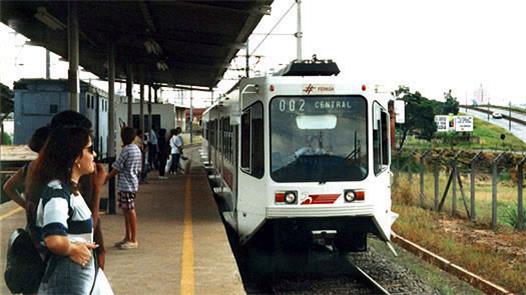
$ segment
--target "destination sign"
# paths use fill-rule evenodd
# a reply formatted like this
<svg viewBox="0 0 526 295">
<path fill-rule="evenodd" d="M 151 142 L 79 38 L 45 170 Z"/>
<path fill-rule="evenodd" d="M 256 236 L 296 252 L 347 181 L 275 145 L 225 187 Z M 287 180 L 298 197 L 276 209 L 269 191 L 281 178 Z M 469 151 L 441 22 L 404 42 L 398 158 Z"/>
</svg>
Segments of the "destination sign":
<svg viewBox="0 0 526 295">
<path fill-rule="evenodd" d="M 362 96 L 321 96 L 319 97 L 280 97 L 272 100 L 271 105 L 273 111 L 295 113 L 303 113 L 307 114 L 312 113 L 332 113 L 347 112 L 355 109 L 360 110 L 364 108 L 365 100 Z"/>
</svg>

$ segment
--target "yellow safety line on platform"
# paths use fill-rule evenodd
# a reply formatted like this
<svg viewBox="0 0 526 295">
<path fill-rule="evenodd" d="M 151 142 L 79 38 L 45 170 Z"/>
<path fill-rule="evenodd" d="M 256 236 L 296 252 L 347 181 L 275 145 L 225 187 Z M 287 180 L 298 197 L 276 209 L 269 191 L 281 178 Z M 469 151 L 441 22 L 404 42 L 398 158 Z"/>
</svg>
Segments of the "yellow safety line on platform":
<svg viewBox="0 0 526 295">
<path fill-rule="evenodd" d="M 180 295 L 193 295 L 195 291 L 194 278 L 194 255 L 193 244 L 192 221 L 191 187 L 191 176 L 187 175 L 186 177 L 184 201 L 184 211 L 183 234 L 182 256 L 181 265 Z"/>
<path fill-rule="evenodd" d="M 24 210 L 22 209 L 24 208 L 19 207 L 17 208 L 12 210 L 2 215 L 0 215 L 0 220 L 2 220 L 17 213 Z"/>
</svg>

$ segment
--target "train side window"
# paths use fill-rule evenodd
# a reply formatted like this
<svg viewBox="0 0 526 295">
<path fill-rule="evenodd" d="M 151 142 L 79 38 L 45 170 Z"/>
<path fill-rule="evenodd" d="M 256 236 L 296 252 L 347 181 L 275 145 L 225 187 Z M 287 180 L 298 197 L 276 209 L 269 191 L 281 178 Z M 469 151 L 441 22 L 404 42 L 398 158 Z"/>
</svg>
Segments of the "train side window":
<svg viewBox="0 0 526 295">
<path fill-rule="evenodd" d="M 211 123 L 210 135 L 210 139 L 211 145 L 215 148 L 217 148 L 216 144 L 217 140 L 216 136 L 217 132 L 216 127 L 217 129 L 217 120 L 213 120 Z"/>
<path fill-rule="evenodd" d="M 250 173 L 250 136 L 250 125 L 251 121 L 250 116 L 250 109 L 249 109 L 241 115 L 241 168 L 247 172 Z"/>
<path fill-rule="evenodd" d="M 384 111 L 383 110 L 381 114 L 381 118 L 382 144 L 382 164 L 384 165 L 388 165 L 390 164 L 389 153 L 389 148 L 390 150 L 389 143 L 389 125 L 390 123 L 388 113 Z"/>
<path fill-rule="evenodd" d="M 383 171 L 389 161 L 388 156 L 388 141 L 387 128 L 386 124 L 388 123 L 387 116 L 385 111 L 376 101 L 373 104 L 373 161 L 374 171 L 376 175 Z"/>
<path fill-rule="evenodd" d="M 261 102 L 257 102 L 244 111 L 241 118 L 241 166 L 242 170 L 257 178 L 261 178 L 264 173 L 264 160 L 263 113 L 263 105 Z"/>
<path fill-rule="evenodd" d="M 252 120 L 251 125 L 252 133 L 251 131 L 252 137 L 251 139 L 252 143 L 252 156 L 251 154 L 252 162 L 252 171 L 252 175 L 258 178 L 262 177 L 264 173 L 264 139 L 263 134 L 264 130 L 263 126 L 263 106 L 261 102 L 258 102 L 253 105 L 252 110 Z"/>
<path fill-rule="evenodd" d="M 204 134 L 205 132 L 205 137 L 208 142 L 210 140 L 209 131 L 209 122 L 206 122 L 205 125 L 204 130 L 205 130 Z"/>
</svg>

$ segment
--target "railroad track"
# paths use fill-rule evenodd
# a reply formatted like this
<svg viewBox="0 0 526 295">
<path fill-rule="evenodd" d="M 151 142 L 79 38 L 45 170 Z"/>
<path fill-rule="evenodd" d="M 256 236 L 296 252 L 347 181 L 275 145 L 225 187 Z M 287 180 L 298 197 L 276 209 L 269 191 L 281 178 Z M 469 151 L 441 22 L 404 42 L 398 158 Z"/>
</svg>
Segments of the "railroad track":
<svg viewBox="0 0 526 295">
<path fill-rule="evenodd" d="M 359 267 L 355 265 L 355 269 L 363 276 L 364 280 L 369 282 L 375 290 L 376 292 L 373 294 L 381 294 L 390 295 L 390 293 L 379 283 L 375 280 L 363 270 Z"/>
<path fill-rule="evenodd" d="M 301 277 L 290 277 L 278 279 L 269 282 L 267 286 L 263 286 L 259 288 L 252 288 L 247 290 L 247 294 L 256 294 L 260 295 L 267 294 L 277 295 L 310 294 L 315 294 L 319 295 L 328 294 L 372 294 L 376 295 L 380 294 L 389 295 L 390 293 L 379 283 L 369 275 L 360 267 L 353 265 L 354 275 L 342 275 L 334 277 L 313 276 Z"/>
<path fill-rule="evenodd" d="M 406 270 L 389 262 L 373 251 L 343 255 L 337 252 L 321 252 L 310 253 L 308 258 L 301 262 L 298 257 L 288 259 L 279 254 L 275 260 L 282 263 L 278 265 L 272 265 L 263 271 L 265 258 L 259 259 L 253 264 L 255 268 L 249 266 L 254 262 L 246 261 L 245 267 L 240 268 L 247 293 L 252 295 L 273 294 L 287 295 L 304 294 L 424 294 L 435 294 L 434 290 L 423 285 Z M 257 273 L 253 272 L 256 267 Z"/>
</svg>

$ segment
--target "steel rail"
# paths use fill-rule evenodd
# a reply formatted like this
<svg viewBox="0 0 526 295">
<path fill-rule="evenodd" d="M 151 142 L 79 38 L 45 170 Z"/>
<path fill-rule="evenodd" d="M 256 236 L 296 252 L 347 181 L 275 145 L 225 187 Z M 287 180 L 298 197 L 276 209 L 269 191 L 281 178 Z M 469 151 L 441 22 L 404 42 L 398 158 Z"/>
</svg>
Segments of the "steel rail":
<svg viewBox="0 0 526 295">
<path fill-rule="evenodd" d="M 370 283 L 381 292 L 383 292 L 380 294 L 390 295 L 390 293 L 381 285 L 377 282 L 363 270 L 359 267 L 354 264 L 353 265 L 353 266 L 362 276 L 366 278 L 369 283 Z"/>
</svg>

